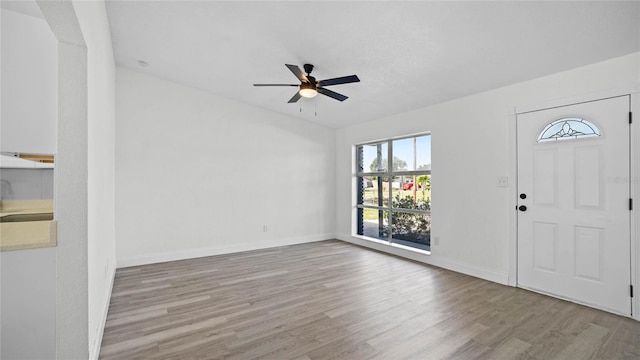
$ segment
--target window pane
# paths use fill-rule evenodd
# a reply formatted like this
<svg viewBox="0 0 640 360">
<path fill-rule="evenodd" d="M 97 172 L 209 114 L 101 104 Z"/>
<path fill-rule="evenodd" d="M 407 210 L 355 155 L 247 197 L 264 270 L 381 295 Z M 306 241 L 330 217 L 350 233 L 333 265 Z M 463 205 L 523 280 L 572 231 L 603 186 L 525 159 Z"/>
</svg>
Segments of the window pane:
<svg viewBox="0 0 640 360">
<path fill-rule="evenodd" d="M 403 199 L 408 196 L 413 196 L 414 190 L 417 191 L 417 187 L 414 181 L 415 177 L 412 175 L 410 176 L 398 176 L 394 177 L 394 181 L 395 185 L 392 190 L 392 197 L 394 200 L 399 199 Z"/>
<path fill-rule="evenodd" d="M 358 214 L 362 220 L 362 229 L 358 229 L 358 234 L 365 236 L 384 240 L 388 240 L 388 212 L 386 211 L 371 209 L 357 209 L 360 210 Z"/>
<path fill-rule="evenodd" d="M 417 155 L 416 164 L 416 170 L 431 170 L 431 135 L 424 135 L 416 138 L 416 157 Z"/>
<path fill-rule="evenodd" d="M 429 204 L 428 209 L 430 211 L 431 195 L 431 175 L 418 175 L 416 178 L 416 183 L 418 184 L 417 191 L 417 202 L 421 201 L 425 202 Z"/>
<path fill-rule="evenodd" d="M 397 212 L 393 212 L 392 237 L 392 242 L 399 244 L 413 247 L 425 250 L 430 251 L 430 214 L 418 214 Z"/>
<path fill-rule="evenodd" d="M 388 182 L 384 182 L 385 178 L 374 176 L 367 176 L 365 177 L 359 177 L 358 180 L 362 185 L 362 201 L 358 204 L 362 204 L 374 206 L 389 206 L 388 189 Z"/>
<path fill-rule="evenodd" d="M 376 188 L 378 190 L 378 194 L 381 195 L 382 201 L 381 206 L 389 207 L 390 205 L 389 192 L 389 186 L 390 186 L 388 177 L 381 177 L 378 184 L 382 185 L 382 189 Z"/>
<path fill-rule="evenodd" d="M 600 131 L 594 124 L 584 119 L 576 118 L 564 118 L 555 121 L 547 125 L 539 135 L 537 141 L 539 142 L 560 140 L 575 139 L 582 137 L 589 137 L 600 136 Z"/>
<path fill-rule="evenodd" d="M 414 155 L 414 138 L 395 140 L 392 142 L 393 154 L 393 166 L 392 171 L 415 170 L 414 163 L 415 156 Z"/>
<path fill-rule="evenodd" d="M 384 142 L 385 143 L 362 145 L 362 166 L 364 172 L 379 172 L 387 170 L 388 160 L 388 143 Z"/>
<path fill-rule="evenodd" d="M 400 208 L 424 210 L 430 210 L 431 193 L 430 190 L 430 175 L 417 175 L 413 176 L 398 176 L 393 178 L 398 180 L 397 185 L 392 190 L 392 204 L 393 208 Z"/>
<path fill-rule="evenodd" d="M 406 187 L 406 184 L 402 182 L 408 177 L 398 176 L 394 176 L 390 178 L 392 179 L 391 183 L 392 195 L 391 194 L 393 200 L 394 199 L 403 191 L 401 190 L 405 185 Z"/>
<path fill-rule="evenodd" d="M 366 176 L 364 177 L 357 177 L 357 183 L 358 193 L 357 204 L 360 204 L 372 206 L 382 206 L 389 207 L 389 193 L 388 188 L 389 184 L 386 178 L 375 176 Z"/>
<path fill-rule="evenodd" d="M 431 139 L 430 135 L 425 135 L 412 138 L 394 140 L 392 144 L 393 148 L 393 170 L 396 171 L 431 170 Z"/>
</svg>

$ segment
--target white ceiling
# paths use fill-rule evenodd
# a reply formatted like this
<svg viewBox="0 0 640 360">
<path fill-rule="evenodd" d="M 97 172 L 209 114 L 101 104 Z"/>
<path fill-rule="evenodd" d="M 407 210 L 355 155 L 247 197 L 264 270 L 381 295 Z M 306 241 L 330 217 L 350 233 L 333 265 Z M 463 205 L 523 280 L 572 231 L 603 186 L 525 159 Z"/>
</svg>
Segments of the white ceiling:
<svg viewBox="0 0 640 360">
<path fill-rule="evenodd" d="M 179 1 L 126 1 L 108 0 L 107 7 L 117 64 L 259 107 L 332 127 L 341 127 L 418 108 L 635 52 L 640 50 L 640 2 L 497 2 L 305 1 L 259 2 Z M 293 104 L 286 103 L 296 90 L 292 87 L 252 87 L 253 83 L 299 83 L 284 63 L 300 65 L 312 62 L 316 67 L 312 74 L 318 79 L 357 74 L 362 82 L 335 86 L 330 89 L 351 97 L 342 103 L 322 95 Z M 149 67 L 139 67 L 138 60 L 148 61 Z"/>
<path fill-rule="evenodd" d="M 1 0 L 0 3 L 1 8 L 17 12 L 34 17 L 43 19 L 43 16 L 39 7 L 35 1 L 31 0 L 11 1 L 13 0 Z"/>
</svg>

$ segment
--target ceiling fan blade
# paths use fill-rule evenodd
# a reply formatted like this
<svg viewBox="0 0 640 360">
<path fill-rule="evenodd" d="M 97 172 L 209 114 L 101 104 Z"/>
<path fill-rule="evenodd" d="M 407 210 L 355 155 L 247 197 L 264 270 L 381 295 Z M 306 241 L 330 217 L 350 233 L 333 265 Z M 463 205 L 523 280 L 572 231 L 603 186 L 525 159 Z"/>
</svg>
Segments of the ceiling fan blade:
<svg viewBox="0 0 640 360">
<path fill-rule="evenodd" d="M 298 93 L 300 92 L 296 92 L 294 96 L 287 102 L 290 103 L 296 103 L 301 97 L 302 96 Z"/>
<path fill-rule="evenodd" d="M 297 84 L 299 85 L 293 84 L 253 84 L 253 86 L 294 86 L 296 87 L 301 85 Z"/>
<path fill-rule="evenodd" d="M 361 81 L 360 80 L 357 76 L 358 75 L 349 75 L 351 76 L 347 76 L 329 79 L 319 81 L 318 86 L 327 86 L 343 84 L 357 82 Z"/>
<path fill-rule="evenodd" d="M 339 101 L 343 101 L 349 98 L 346 96 L 335 92 L 324 88 L 319 87 L 318 86 L 317 91 L 322 94 L 330 97 L 335 99 Z"/>
<path fill-rule="evenodd" d="M 295 65 L 285 64 L 288 69 L 302 82 L 306 82 L 308 83 L 309 81 L 305 75 L 299 67 Z"/>
</svg>

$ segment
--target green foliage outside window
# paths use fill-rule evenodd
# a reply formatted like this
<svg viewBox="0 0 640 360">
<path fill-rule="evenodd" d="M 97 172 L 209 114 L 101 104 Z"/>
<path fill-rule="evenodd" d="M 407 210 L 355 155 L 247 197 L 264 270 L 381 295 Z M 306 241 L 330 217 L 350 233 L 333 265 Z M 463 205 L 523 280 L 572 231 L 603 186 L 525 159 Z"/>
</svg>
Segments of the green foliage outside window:
<svg viewBox="0 0 640 360">
<path fill-rule="evenodd" d="M 392 235 L 394 238 L 424 244 L 430 244 L 430 215 L 393 211 L 393 220 L 391 226 Z M 398 209 L 409 209 L 427 211 L 431 210 L 429 197 L 424 201 L 414 201 L 413 197 L 409 196 L 402 198 L 397 194 L 392 201 L 392 207 Z M 388 235 L 389 226 L 385 224 L 382 230 L 384 236 Z M 388 213 L 386 210 L 383 217 L 388 218 Z"/>
</svg>

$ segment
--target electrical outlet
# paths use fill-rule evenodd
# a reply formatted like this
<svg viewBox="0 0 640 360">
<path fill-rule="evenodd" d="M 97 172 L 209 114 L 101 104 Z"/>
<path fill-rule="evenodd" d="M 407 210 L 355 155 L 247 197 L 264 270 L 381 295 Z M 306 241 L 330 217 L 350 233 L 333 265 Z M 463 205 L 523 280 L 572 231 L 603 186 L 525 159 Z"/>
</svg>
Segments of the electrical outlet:
<svg viewBox="0 0 640 360">
<path fill-rule="evenodd" d="M 263 225 L 263 232 L 268 232 L 268 228 L 267 225 Z"/>
<path fill-rule="evenodd" d="M 508 177 L 506 176 L 497 176 L 496 181 L 496 186 L 499 187 L 508 187 Z"/>
</svg>

